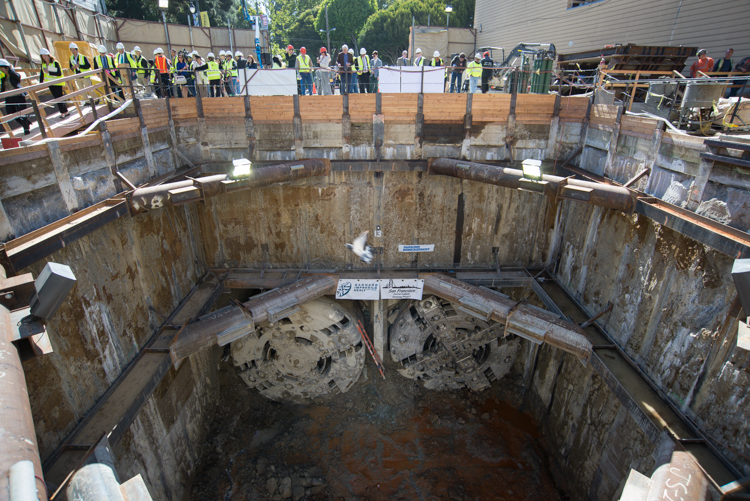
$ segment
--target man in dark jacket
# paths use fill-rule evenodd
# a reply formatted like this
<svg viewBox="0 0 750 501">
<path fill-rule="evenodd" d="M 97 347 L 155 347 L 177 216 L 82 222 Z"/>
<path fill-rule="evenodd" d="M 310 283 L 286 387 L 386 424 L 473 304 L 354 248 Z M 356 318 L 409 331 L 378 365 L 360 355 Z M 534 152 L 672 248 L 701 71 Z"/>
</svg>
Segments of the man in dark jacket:
<svg viewBox="0 0 750 501">
<path fill-rule="evenodd" d="M 23 87 L 21 84 L 21 76 L 16 72 L 8 61 L 4 59 L 0 59 L 0 92 L 7 92 Z M 27 108 L 24 92 L 5 98 L 5 111 L 7 115 L 22 111 Z M 23 127 L 24 135 L 30 134 L 30 120 L 25 116 L 21 116 L 14 120 Z"/>
<path fill-rule="evenodd" d="M 461 52 L 458 56 L 454 57 L 451 63 L 452 70 L 450 88 L 450 94 L 455 92 L 460 93 L 461 91 L 462 75 L 467 66 L 468 62 L 466 58 L 465 53 Z"/>
<path fill-rule="evenodd" d="M 297 55 L 294 52 L 294 47 L 291 45 L 289 45 L 286 50 L 285 59 L 286 67 L 289 69 L 294 69 L 296 66 Z M 298 94 L 301 94 L 301 82 L 299 78 L 297 78 L 297 84 Z"/>
<path fill-rule="evenodd" d="M 350 71 L 352 70 L 353 58 L 348 52 L 349 47 L 345 44 L 343 44 L 341 53 L 337 57 L 337 66 L 340 73 L 340 94 L 347 94 L 351 79 Z"/>
<path fill-rule="evenodd" d="M 489 82 L 492 76 L 494 69 L 494 61 L 490 57 L 489 51 L 483 53 L 483 59 L 481 60 L 482 70 L 482 93 L 487 93 L 489 90 Z"/>
</svg>

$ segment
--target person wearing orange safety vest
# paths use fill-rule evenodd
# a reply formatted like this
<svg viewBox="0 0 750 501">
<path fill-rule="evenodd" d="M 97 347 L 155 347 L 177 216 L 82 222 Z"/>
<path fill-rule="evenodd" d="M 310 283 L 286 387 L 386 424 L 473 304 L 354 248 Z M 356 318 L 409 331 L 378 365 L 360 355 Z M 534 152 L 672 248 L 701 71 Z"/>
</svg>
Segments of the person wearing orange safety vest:
<svg viewBox="0 0 750 501">
<path fill-rule="evenodd" d="M 158 78 L 157 76 L 157 72 L 152 72 L 151 80 L 155 87 L 155 92 L 158 98 L 167 97 L 172 97 L 171 78 L 171 65 L 169 60 L 164 55 L 163 49 L 160 47 L 154 50 L 154 65 L 158 72 Z"/>
<path fill-rule="evenodd" d="M 61 66 L 50 53 L 46 48 L 41 48 L 39 52 L 42 62 L 42 70 L 39 75 L 39 84 L 43 83 L 44 81 L 53 82 L 63 77 Z M 64 94 L 63 90 L 66 82 L 60 82 L 54 83 L 49 87 L 54 99 L 60 99 Z M 67 105 L 63 102 L 58 102 L 57 106 L 62 118 L 68 117 L 69 113 L 67 109 Z"/>
<path fill-rule="evenodd" d="M 313 96 L 313 86 L 312 77 L 313 65 L 311 57 L 306 54 L 306 47 L 300 47 L 300 54 L 296 57 L 295 66 L 299 73 L 300 80 L 301 94 L 302 95 L 308 94 Z"/>
</svg>

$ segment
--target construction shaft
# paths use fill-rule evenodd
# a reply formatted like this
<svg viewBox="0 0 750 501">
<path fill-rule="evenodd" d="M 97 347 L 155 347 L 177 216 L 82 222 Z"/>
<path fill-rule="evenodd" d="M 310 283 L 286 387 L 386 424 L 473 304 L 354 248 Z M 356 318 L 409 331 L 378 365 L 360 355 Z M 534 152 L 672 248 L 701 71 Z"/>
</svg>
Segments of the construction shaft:
<svg viewBox="0 0 750 501">
<path fill-rule="evenodd" d="M 249 176 L 245 178 L 233 179 L 230 174 L 220 174 L 159 185 L 151 187 L 139 188 L 127 195 L 128 206 L 132 215 L 160 208 L 169 205 L 179 205 L 199 201 L 212 196 L 311 177 L 327 175 L 331 172 L 330 159 L 309 159 L 299 161 L 270 166 L 256 167 L 252 168 Z"/>
<path fill-rule="evenodd" d="M 542 175 L 541 180 L 537 181 L 524 178 L 522 170 L 508 168 L 447 158 L 435 158 L 428 161 L 428 174 L 434 174 L 448 176 L 534 192 L 553 198 L 557 198 L 582 202 L 630 213 L 634 211 L 636 203 L 636 196 L 627 188 L 549 175 Z"/>
</svg>

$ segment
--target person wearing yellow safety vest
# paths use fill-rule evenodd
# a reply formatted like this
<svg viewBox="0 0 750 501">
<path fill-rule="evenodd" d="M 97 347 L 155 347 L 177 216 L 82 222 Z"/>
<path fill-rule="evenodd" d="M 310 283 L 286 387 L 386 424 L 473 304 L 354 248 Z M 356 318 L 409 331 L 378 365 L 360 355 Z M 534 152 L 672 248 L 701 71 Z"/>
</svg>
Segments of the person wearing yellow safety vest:
<svg viewBox="0 0 750 501">
<path fill-rule="evenodd" d="M 117 92 L 122 99 L 124 99 L 124 95 L 121 88 L 115 83 L 117 75 L 115 71 L 109 71 L 117 67 L 112 56 L 106 54 L 106 47 L 103 45 L 99 45 L 98 48 L 99 55 L 94 58 L 94 69 L 106 69 L 107 71 L 100 74 L 99 77 L 110 86 L 111 92 Z M 108 75 L 113 78 L 107 78 Z"/>
<path fill-rule="evenodd" d="M 237 62 L 233 59 L 231 51 L 226 51 L 225 54 L 224 66 L 225 76 L 225 88 L 228 95 L 231 96 L 238 94 L 238 89 L 236 89 L 237 83 Z"/>
<path fill-rule="evenodd" d="M 120 41 L 116 45 L 117 53 L 114 57 L 116 66 L 119 68 L 135 68 L 136 64 L 131 54 L 124 51 L 124 46 Z M 135 70 L 131 69 L 130 71 L 120 71 L 120 83 L 127 85 L 128 81 L 126 77 L 129 76 L 131 80 L 135 80 L 136 76 Z"/>
<path fill-rule="evenodd" d="M 0 59 L 0 93 L 12 91 L 23 87 L 21 83 L 21 75 L 15 71 L 10 62 L 5 59 Z M 28 107 L 25 97 L 26 93 L 19 93 L 5 98 L 5 114 L 8 115 L 23 111 Z M 14 120 L 23 127 L 24 135 L 30 135 L 30 121 L 26 115 L 22 115 Z"/>
<path fill-rule="evenodd" d="M 137 83 L 141 85 L 145 88 L 148 85 L 146 79 L 146 72 L 149 66 L 146 58 L 142 56 L 142 52 L 139 46 L 135 46 L 133 50 L 132 57 L 138 70 L 136 72 L 136 79 Z"/>
<path fill-rule="evenodd" d="M 313 65 L 311 57 L 306 54 L 306 48 L 301 46 L 299 56 L 296 57 L 295 66 L 299 73 L 301 90 L 301 95 L 307 95 L 305 94 L 313 95 L 313 86 L 312 77 Z"/>
<path fill-rule="evenodd" d="M 204 75 L 208 80 L 210 86 L 209 91 L 209 97 L 221 97 L 222 93 L 221 86 L 222 88 L 222 78 L 220 64 L 216 61 L 213 53 L 209 52 L 207 55 L 207 62 L 203 65 L 195 68 L 196 71 L 205 71 Z"/>
<path fill-rule="evenodd" d="M 44 81 L 53 82 L 63 77 L 61 66 L 50 53 L 46 48 L 41 48 L 39 52 L 42 62 L 42 70 L 39 75 L 39 83 L 43 83 Z M 54 99 L 60 99 L 64 94 L 64 90 L 65 82 L 54 83 L 49 87 Z M 57 106 L 62 118 L 66 118 L 70 115 L 67 109 L 67 105 L 63 102 L 58 102 Z"/>
<path fill-rule="evenodd" d="M 430 66 L 437 67 L 442 66 L 446 67 L 445 79 L 447 83 L 448 73 L 448 67 L 447 69 L 445 62 L 440 58 L 440 54 L 438 50 L 434 51 L 432 62 L 431 60 L 430 65 Z M 444 86 L 445 88 L 445 84 L 444 82 Z M 444 88 L 443 91 L 445 90 Z"/>
<path fill-rule="evenodd" d="M 79 52 L 78 46 L 74 43 L 70 43 L 69 48 L 71 55 L 69 58 L 69 67 L 72 73 L 79 74 L 91 70 L 91 65 L 87 57 Z M 80 89 L 91 86 L 91 82 L 90 78 L 85 78 L 75 81 Z"/>
<path fill-rule="evenodd" d="M 357 63 L 358 69 L 357 73 L 358 77 L 359 93 L 365 93 L 370 92 L 370 77 L 371 63 L 370 59 L 367 55 L 366 49 L 363 46 L 360 50 L 360 55 L 357 59 Z"/>
<path fill-rule="evenodd" d="M 470 93 L 476 93 L 477 91 L 482 73 L 482 69 L 481 60 L 482 57 L 480 53 L 476 53 L 475 56 L 474 61 L 468 63 L 467 67 L 466 72 L 469 77 L 470 87 Z"/>
<path fill-rule="evenodd" d="M 413 66 L 423 66 L 425 63 L 425 59 L 422 55 L 422 51 L 421 48 L 417 48 L 414 59 Z"/>
</svg>

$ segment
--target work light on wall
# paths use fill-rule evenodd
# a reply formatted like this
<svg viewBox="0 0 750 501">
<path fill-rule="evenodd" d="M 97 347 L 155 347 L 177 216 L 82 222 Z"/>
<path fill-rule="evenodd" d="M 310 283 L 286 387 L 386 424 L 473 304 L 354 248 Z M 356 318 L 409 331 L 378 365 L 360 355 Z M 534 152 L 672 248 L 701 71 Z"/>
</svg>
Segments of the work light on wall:
<svg viewBox="0 0 750 501">
<path fill-rule="evenodd" d="M 161 9 L 168 9 L 168 0 L 159 0 L 158 3 L 158 7 Z"/>
</svg>

